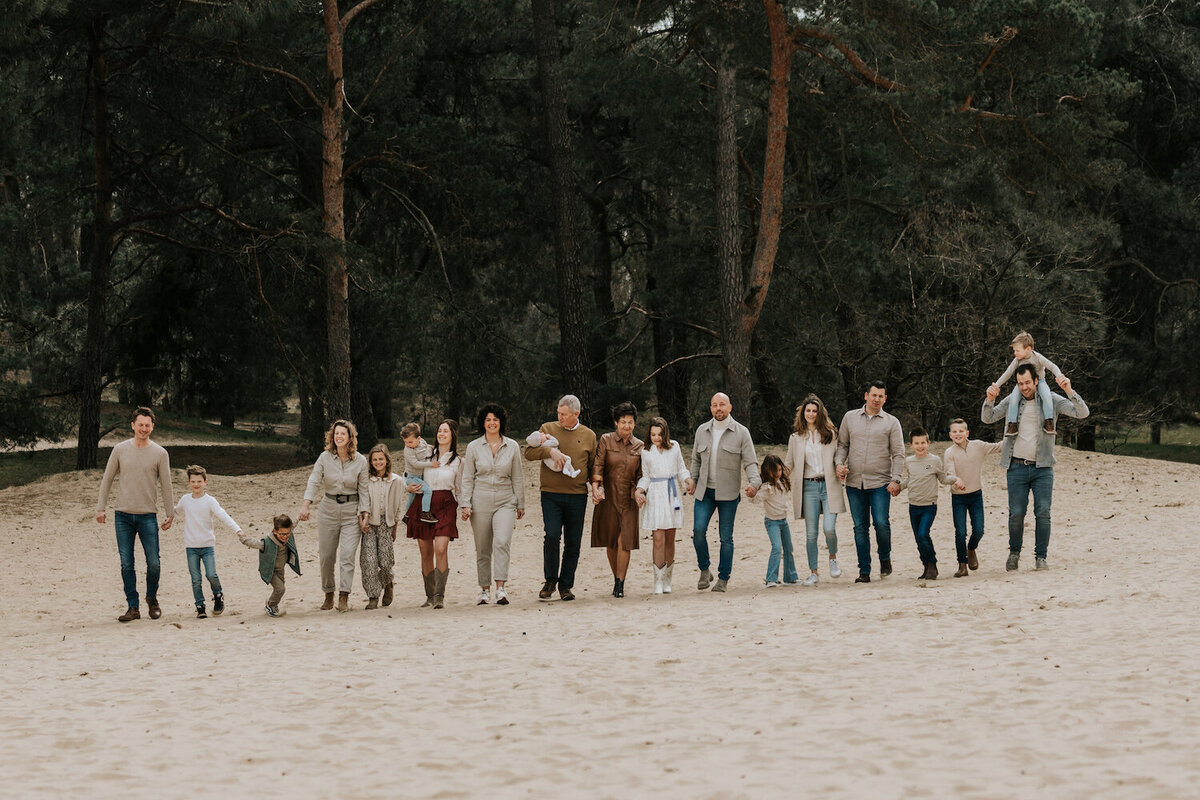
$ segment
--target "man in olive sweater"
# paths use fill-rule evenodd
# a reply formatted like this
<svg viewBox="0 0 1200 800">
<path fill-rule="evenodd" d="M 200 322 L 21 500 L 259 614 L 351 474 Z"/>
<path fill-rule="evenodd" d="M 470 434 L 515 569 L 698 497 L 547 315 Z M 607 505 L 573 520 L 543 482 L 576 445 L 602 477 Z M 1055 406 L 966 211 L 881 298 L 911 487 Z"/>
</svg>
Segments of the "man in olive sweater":
<svg viewBox="0 0 1200 800">
<path fill-rule="evenodd" d="M 576 599 L 572 589 L 579 557 L 589 490 L 588 478 L 591 474 L 598 441 L 594 432 L 579 422 L 581 403 L 575 395 L 565 395 L 558 401 L 556 422 L 546 422 L 538 431 L 557 440 L 558 447 L 528 447 L 524 457 L 533 462 L 549 458 L 561 470 L 567 456 L 578 470 L 574 478 L 542 464 L 540 471 L 541 501 L 544 523 L 544 584 L 539 593 L 539 599 L 550 599 L 556 587 L 563 602 Z M 560 539 L 563 540 L 560 566 Z"/>
<path fill-rule="evenodd" d="M 162 614 L 157 598 L 160 570 L 157 509 L 158 493 L 161 489 L 165 509 L 173 509 L 174 505 L 168 454 L 164 448 L 149 439 L 154 428 L 155 418 L 153 410 L 139 406 L 134 412 L 132 422 L 133 437 L 116 445 L 111 452 L 101 484 L 95 518 L 97 523 L 104 524 L 106 520 L 106 503 L 114 478 L 121 475 L 115 504 L 115 525 L 127 610 L 117 620 L 127 622 L 140 618 L 134 555 L 134 541 L 140 536 L 146 562 L 146 597 L 151 619 L 158 619 Z M 173 512 L 169 512 L 163 523 L 173 521 Z"/>
</svg>

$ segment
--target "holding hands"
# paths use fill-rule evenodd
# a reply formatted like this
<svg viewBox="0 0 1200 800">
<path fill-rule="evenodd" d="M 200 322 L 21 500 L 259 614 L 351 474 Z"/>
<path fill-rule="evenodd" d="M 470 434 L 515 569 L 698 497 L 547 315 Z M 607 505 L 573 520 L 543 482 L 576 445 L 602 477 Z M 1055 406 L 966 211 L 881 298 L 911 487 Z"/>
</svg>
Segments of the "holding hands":
<svg viewBox="0 0 1200 800">
<path fill-rule="evenodd" d="M 685 481 L 684 485 L 685 491 L 688 495 L 694 495 L 696 487 L 696 483 L 693 479 L 689 477 Z"/>
<path fill-rule="evenodd" d="M 639 508 L 643 507 L 645 504 L 647 499 L 647 495 L 644 489 L 639 488 L 635 490 L 634 498 Z"/>
<path fill-rule="evenodd" d="M 892 497 L 897 497 L 901 491 L 901 487 L 899 483 L 895 481 L 891 481 L 887 486 L 887 490 Z"/>
</svg>

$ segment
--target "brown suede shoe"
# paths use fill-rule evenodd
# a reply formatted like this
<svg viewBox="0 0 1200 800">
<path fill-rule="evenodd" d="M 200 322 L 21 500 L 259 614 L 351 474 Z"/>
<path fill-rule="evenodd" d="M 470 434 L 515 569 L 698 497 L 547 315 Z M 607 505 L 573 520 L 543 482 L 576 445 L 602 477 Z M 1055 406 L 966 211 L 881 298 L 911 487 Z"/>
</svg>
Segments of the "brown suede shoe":
<svg viewBox="0 0 1200 800">
<path fill-rule="evenodd" d="M 953 577 L 964 577 L 969 575 L 968 565 L 965 563 L 960 563 L 956 572 Z"/>
<path fill-rule="evenodd" d="M 378 598 L 369 598 L 367 603 L 365 607 L 366 610 L 377 609 L 379 606 L 379 602 Z"/>
<path fill-rule="evenodd" d="M 117 618 L 119 622 L 124 623 L 135 620 L 140 619 L 140 612 L 138 608 L 134 607 L 129 607 L 126 612 Z"/>
<path fill-rule="evenodd" d="M 162 612 L 157 600 L 147 598 L 149 618 L 157 620 L 162 616 Z"/>
<path fill-rule="evenodd" d="M 381 605 L 385 607 L 390 606 L 393 601 L 394 584 L 393 582 L 389 582 L 384 589 Z"/>
<path fill-rule="evenodd" d="M 927 564 L 925 572 L 922 578 L 926 580 L 936 580 L 939 573 L 936 564 L 931 562 L 932 563 Z"/>
<path fill-rule="evenodd" d="M 326 592 L 324 601 L 319 610 L 332 610 L 334 606 L 334 592 Z"/>
<path fill-rule="evenodd" d="M 340 612 L 345 612 L 349 611 L 348 601 L 349 593 L 347 592 L 339 592 L 337 605 L 336 609 Z"/>
<path fill-rule="evenodd" d="M 975 570 L 979 568 L 979 564 L 977 556 L 977 551 L 974 549 L 967 549 L 968 562 L 967 560 L 968 567 L 972 570 Z"/>
<path fill-rule="evenodd" d="M 555 590 L 557 581 L 547 580 L 544 584 L 538 595 L 539 599 L 545 600 L 551 598 Z"/>
<path fill-rule="evenodd" d="M 559 592 L 561 601 L 571 601 L 575 599 L 575 595 L 570 587 L 559 587 Z"/>
</svg>

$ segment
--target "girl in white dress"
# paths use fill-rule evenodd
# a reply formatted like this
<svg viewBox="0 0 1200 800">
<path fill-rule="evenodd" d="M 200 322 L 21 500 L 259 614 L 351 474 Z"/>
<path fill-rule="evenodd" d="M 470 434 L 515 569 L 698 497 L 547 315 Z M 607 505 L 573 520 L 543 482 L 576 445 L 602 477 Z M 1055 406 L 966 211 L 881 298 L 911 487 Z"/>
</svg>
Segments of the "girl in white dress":
<svg viewBox="0 0 1200 800">
<path fill-rule="evenodd" d="M 648 438 L 650 443 L 641 452 L 642 476 L 635 491 L 635 498 L 641 510 L 641 528 L 653 531 L 654 594 L 670 593 L 674 558 L 675 530 L 683 525 L 682 500 L 685 493 L 684 485 L 690 478 L 679 444 L 670 439 L 669 427 L 663 418 L 657 417 L 650 421 Z"/>
</svg>

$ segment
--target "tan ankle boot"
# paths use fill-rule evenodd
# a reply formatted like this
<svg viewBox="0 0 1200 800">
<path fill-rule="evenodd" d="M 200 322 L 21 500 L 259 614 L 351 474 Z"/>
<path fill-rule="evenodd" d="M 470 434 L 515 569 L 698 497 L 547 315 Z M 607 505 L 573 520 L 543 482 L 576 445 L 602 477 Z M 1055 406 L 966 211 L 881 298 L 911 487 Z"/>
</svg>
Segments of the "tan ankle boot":
<svg viewBox="0 0 1200 800">
<path fill-rule="evenodd" d="M 968 565 L 965 563 L 959 563 L 957 572 L 954 575 L 954 577 L 963 577 L 968 575 L 969 573 Z"/>
<path fill-rule="evenodd" d="M 377 609 L 379 606 L 379 602 L 378 598 L 369 598 L 367 603 L 365 607 L 366 610 Z"/>
<path fill-rule="evenodd" d="M 382 606 L 386 607 L 390 606 L 393 601 L 394 582 L 389 581 L 387 585 L 385 586 L 382 599 Z"/>
<path fill-rule="evenodd" d="M 349 609 L 348 602 L 349 592 L 339 592 L 338 596 L 337 609 L 340 612 L 347 612 Z"/>
<path fill-rule="evenodd" d="M 334 592 L 326 592 L 324 601 L 319 610 L 331 610 L 334 606 Z"/>
</svg>

